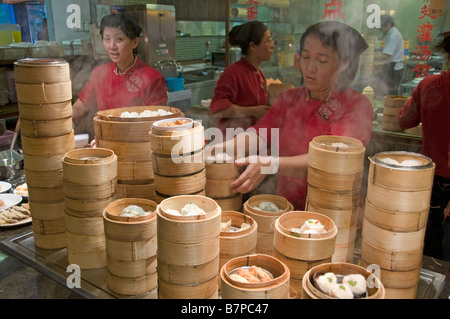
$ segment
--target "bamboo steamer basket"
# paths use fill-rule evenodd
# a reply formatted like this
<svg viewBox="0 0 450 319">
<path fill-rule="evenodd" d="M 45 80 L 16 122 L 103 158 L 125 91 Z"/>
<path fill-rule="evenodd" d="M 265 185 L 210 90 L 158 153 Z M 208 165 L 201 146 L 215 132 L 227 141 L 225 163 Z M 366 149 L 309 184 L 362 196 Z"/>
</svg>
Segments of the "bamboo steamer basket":
<svg viewBox="0 0 450 319">
<path fill-rule="evenodd" d="M 151 147 L 150 142 L 133 142 L 135 143 L 127 142 L 113 142 L 96 138 L 96 144 L 99 148 L 103 148 L 112 150 L 118 157 L 122 162 L 139 161 L 151 161 Z"/>
<path fill-rule="evenodd" d="M 208 180 L 228 180 L 238 178 L 242 171 L 242 167 L 238 166 L 232 161 L 231 163 L 225 162 L 221 163 L 215 162 L 211 162 L 211 159 L 207 158 L 205 162 L 206 176 Z"/>
<path fill-rule="evenodd" d="M 364 213 L 364 218 L 372 224 L 376 226 L 390 231 L 397 232 L 405 232 L 416 231 L 424 228 L 426 225 L 428 217 L 428 209 L 420 211 L 414 212 L 408 212 L 394 211 L 381 208 L 377 207 L 371 203 L 367 199 L 366 201 Z"/>
<path fill-rule="evenodd" d="M 84 199 L 74 199 L 66 197 L 64 203 L 66 213 L 76 217 L 84 218 L 95 217 L 103 217 L 103 212 L 107 205 L 113 201 L 117 199 L 117 193 L 116 195 L 103 199 L 92 199 L 88 200 Z"/>
<path fill-rule="evenodd" d="M 307 202 L 312 204 L 318 206 L 329 209 L 338 208 L 345 210 L 350 210 L 354 207 L 359 204 L 360 198 L 360 191 L 350 191 L 346 192 L 336 191 L 332 191 L 315 187 L 308 183 L 307 196 Z"/>
<path fill-rule="evenodd" d="M 203 149 L 190 154 L 177 155 L 174 159 L 172 156 L 160 154 L 152 153 L 152 162 L 153 172 L 159 175 L 168 177 L 173 176 L 183 176 L 192 174 L 196 173 L 205 169 L 205 163 L 203 159 Z"/>
<path fill-rule="evenodd" d="M 219 269 L 220 269 L 219 265 L 219 254 L 213 259 L 203 264 L 196 265 L 195 267 L 188 266 L 184 266 L 172 264 L 158 257 L 158 275 L 160 279 L 168 283 L 176 284 L 181 285 L 191 285 L 195 283 L 200 283 L 208 281 L 213 277 L 217 277 Z"/>
<path fill-rule="evenodd" d="M 105 235 L 110 239 L 128 242 L 137 242 L 153 238 L 156 234 L 156 214 L 157 204 L 153 201 L 140 198 L 123 198 L 111 202 L 105 209 L 103 214 Z M 150 211 L 151 213 L 145 216 L 133 217 L 128 217 L 120 216 L 121 211 L 130 205 L 136 205 L 143 208 L 146 212 Z"/>
<path fill-rule="evenodd" d="M 379 265 L 381 269 L 396 271 L 407 271 L 416 269 L 420 265 L 422 260 L 423 250 L 423 244 L 420 248 L 412 250 L 407 250 L 399 252 L 395 252 L 377 247 L 367 242 L 365 238 L 362 238 L 361 245 L 361 253 L 362 259 L 366 262 L 370 264 L 375 264 Z"/>
<path fill-rule="evenodd" d="M 311 202 L 306 202 L 306 210 L 309 211 L 319 213 L 324 215 L 332 219 L 338 229 L 349 228 L 353 225 L 357 223 L 358 219 L 359 205 L 355 205 L 350 209 L 342 209 L 338 207 L 332 208 L 325 208 L 321 206 Z"/>
<path fill-rule="evenodd" d="M 124 241 L 114 240 L 109 238 L 105 235 L 105 239 L 107 250 L 107 256 L 120 261 L 124 262 L 128 261 L 131 262 L 135 262 L 145 260 L 152 258 L 157 255 L 157 236 L 147 239 L 139 241 Z"/>
<path fill-rule="evenodd" d="M 67 256 L 69 264 L 75 264 L 79 265 L 81 269 L 93 269 L 105 267 L 106 263 L 106 248 L 104 236 L 103 234 L 99 235 L 92 235 L 74 234 L 66 230 L 67 242 Z"/>
<path fill-rule="evenodd" d="M 115 276 L 108 271 L 107 274 L 107 282 L 110 289 L 116 293 L 123 295 L 127 295 L 136 296 L 145 294 L 158 288 L 158 280 L 156 272 L 152 274 L 146 275 L 141 277 L 127 278 Z"/>
<path fill-rule="evenodd" d="M 205 189 L 206 179 L 206 174 L 204 169 L 194 174 L 183 176 L 163 176 L 156 174 L 154 175 L 155 191 L 163 195 L 167 195 L 172 196 L 197 193 Z"/>
<path fill-rule="evenodd" d="M 203 242 L 220 236 L 221 209 L 214 200 L 204 196 L 196 195 L 183 195 L 171 197 L 162 201 L 158 206 L 157 210 L 158 226 L 158 238 L 175 243 L 180 243 L 187 244 Z M 193 203 L 205 211 L 207 215 L 189 216 L 179 216 L 171 215 L 165 212 L 168 208 L 179 211 L 188 203 Z"/>
<path fill-rule="evenodd" d="M 226 198 L 214 198 L 214 199 L 219 205 L 223 211 L 241 211 L 242 207 L 242 198 L 243 198 L 242 194 L 234 194 L 236 195 Z"/>
<path fill-rule="evenodd" d="M 147 183 L 143 184 L 129 184 L 118 182 L 117 187 L 118 187 L 117 194 L 118 198 L 139 198 L 151 200 L 156 200 L 155 190 L 155 186 L 154 182 Z"/>
<path fill-rule="evenodd" d="M 64 119 L 72 116 L 72 104 L 71 99 L 67 101 L 60 102 L 58 103 L 36 104 L 18 103 L 18 108 L 21 120 L 38 121 L 51 121 L 55 120 Z"/>
<path fill-rule="evenodd" d="M 68 134 L 73 130 L 72 123 L 72 118 L 70 115 L 69 117 L 60 119 L 52 120 L 29 120 L 21 119 L 21 134 L 22 134 L 28 137 L 54 137 L 62 135 Z"/>
<path fill-rule="evenodd" d="M 335 247 L 335 252 L 332 257 L 331 261 L 334 262 L 344 262 L 353 263 L 354 259 L 354 253 L 355 241 L 354 241 L 343 244 L 337 244 Z M 339 234 L 339 229 L 338 232 Z"/>
<path fill-rule="evenodd" d="M 355 241 L 357 236 L 357 225 L 356 223 L 347 228 L 344 228 L 338 229 L 338 233 L 336 237 L 336 245 L 344 245 Z"/>
<path fill-rule="evenodd" d="M 282 215 L 275 221 L 275 228 L 273 246 L 280 254 L 300 261 L 323 260 L 331 257 L 334 252 L 338 230 L 333 221 L 324 215 L 312 212 L 291 211 Z M 295 234 L 291 232 L 291 228 L 300 228 L 308 219 L 317 219 L 324 227 L 327 232 L 323 234 Z"/>
<path fill-rule="evenodd" d="M 65 230 L 66 225 L 64 216 L 60 217 L 62 218 L 51 220 L 40 220 L 36 218 L 35 217 L 32 221 L 32 229 L 34 233 L 37 233 L 43 235 L 53 235 L 64 232 Z"/>
<path fill-rule="evenodd" d="M 65 216 L 66 230 L 71 233 L 74 234 L 90 236 L 104 236 L 103 223 L 103 217 L 79 217 L 71 215 L 66 212 Z"/>
<path fill-rule="evenodd" d="M 62 170 L 62 160 L 65 154 L 66 153 L 62 153 L 51 155 L 35 155 L 26 153 L 26 150 L 23 152 L 24 164 L 25 169 L 32 171 L 36 171 L 43 172 L 55 170 Z"/>
<path fill-rule="evenodd" d="M 359 174 L 364 168 L 364 160 L 365 148 L 359 140 L 350 137 L 325 135 L 316 137 L 309 143 L 308 160 L 308 165 L 320 171 L 337 174 L 343 174 L 345 180 L 345 175 L 350 174 Z M 333 143 L 344 143 L 349 147 L 339 147 L 333 146 Z M 330 177 L 335 177 L 338 175 L 330 175 Z M 329 180 L 334 183 L 334 178 Z"/>
<path fill-rule="evenodd" d="M 71 81 L 65 81 L 67 82 L 62 82 L 47 84 L 43 82 L 36 84 L 15 83 L 18 100 L 20 103 L 31 104 L 44 104 L 59 103 L 65 101 L 71 100 L 72 96 L 72 85 Z"/>
<path fill-rule="evenodd" d="M 370 272 L 361 266 L 349 263 L 337 262 L 327 263 L 321 264 L 312 268 L 304 275 L 302 283 L 303 293 L 303 299 L 337 299 L 325 294 L 318 290 L 313 283 L 313 276 L 316 272 L 320 271 L 325 273 L 330 272 L 341 275 L 360 274 L 364 276 L 366 280 L 371 281 L 373 288 L 367 288 L 369 296 L 363 299 L 385 299 L 385 288 L 382 282 Z"/>
<path fill-rule="evenodd" d="M 221 287 L 221 293 L 222 299 L 289 299 L 290 295 L 289 288 L 290 276 L 290 272 L 288 267 L 277 259 L 272 256 L 260 254 L 249 255 L 237 257 L 230 260 L 220 269 Z M 258 283 L 240 283 L 230 278 L 229 273 L 236 268 L 253 265 L 260 267 L 272 274 L 274 278 L 270 281 Z"/>
<path fill-rule="evenodd" d="M 172 155 L 172 159 L 176 154 L 180 155 L 192 153 L 203 149 L 205 145 L 204 132 L 204 127 L 198 122 L 194 122 L 193 127 L 189 129 L 177 130 L 162 130 L 152 127 L 150 134 L 151 148 L 152 152 L 159 154 Z"/>
<path fill-rule="evenodd" d="M 178 108 L 167 106 L 136 106 L 132 107 L 117 108 L 97 112 L 98 119 L 105 121 L 118 122 L 122 122 L 127 123 L 132 122 L 136 125 L 136 122 L 147 122 L 151 124 L 156 121 L 164 119 L 179 117 L 183 117 L 184 115 L 180 109 Z M 158 109 L 162 109 L 166 111 L 173 113 L 169 115 L 150 117 L 121 117 L 122 112 L 136 112 L 140 113 L 147 110 L 152 111 L 157 111 Z M 113 132 L 109 133 L 117 134 Z M 149 131 L 148 129 L 147 135 Z M 152 128 L 148 127 L 150 129 Z"/>
<path fill-rule="evenodd" d="M 387 188 L 391 190 L 412 191 L 417 191 L 428 190 L 432 188 L 433 182 L 435 165 L 430 158 L 420 154 L 409 152 L 382 152 L 375 155 L 369 159 L 371 163 L 369 170 L 369 182 L 378 186 Z M 411 167 L 392 164 L 388 164 L 383 162 L 387 158 L 391 158 L 401 163 L 405 160 L 415 160 L 421 165 Z"/>
<path fill-rule="evenodd" d="M 85 185 L 81 186 L 77 183 L 66 181 L 64 181 L 64 194 L 66 198 L 86 200 L 90 200 L 101 199 L 109 198 L 115 196 L 117 189 L 117 178 L 101 183 L 97 181 L 98 184 L 94 185 Z"/>
<path fill-rule="evenodd" d="M 64 202 L 65 198 L 64 193 L 64 188 L 62 185 L 57 187 L 36 187 L 28 186 L 29 201 L 31 201 L 40 204 L 51 204 Z"/>
<path fill-rule="evenodd" d="M 380 268 L 380 277 L 383 284 L 385 288 L 405 289 L 417 286 L 420 280 L 421 264 L 414 269 L 407 271 L 393 271 Z M 370 264 L 363 260 L 361 260 L 361 266 L 366 267 L 370 265 Z"/>
<path fill-rule="evenodd" d="M 16 82 L 21 83 L 26 83 L 30 84 L 37 83 L 57 83 L 70 81 L 70 68 L 69 63 L 61 59 L 32 58 L 24 58 L 26 59 L 21 59 L 14 63 L 14 77 Z"/>
<path fill-rule="evenodd" d="M 383 121 L 382 128 L 385 130 L 397 131 L 401 131 L 398 122 L 398 112 L 400 108 L 402 108 L 408 99 L 407 97 L 391 95 L 385 97 L 383 113 Z"/>
<path fill-rule="evenodd" d="M 206 179 L 205 189 L 206 195 L 207 196 L 213 198 L 228 198 L 233 196 L 237 194 L 231 189 L 230 184 L 236 179 L 232 179 L 216 180 Z"/>
<path fill-rule="evenodd" d="M 156 275 L 157 267 L 157 259 L 156 254 L 150 257 L 145 259 L 141 259 L 134 261 L 128 261 L 117 259 L 112 256 L 108 254 L 107 257 L 107 264 L 108 272 L 115 276 L 125 278 L 137 278 L 142 277 L 148 275 Z"/>
<path fill-rule="evenodd" d="M 78 149 L 67 152 L 63 159 L 64 181 L 79 184 L 79 187 L 83 187 L 89 185 L 97 185 L 100 183 L 107 183 L 117 178 L 117 157 L 110 149 L 94 148 L 86 148 L 82 149 Z"/>
<path fill-rule="evenodd" d="M 56 155 L 67 152 L 74 149 L 75 147 L 74 133 L 73 130 L 68 134 L 63 135 L 56 137 L 48 137 L 32 138 L 21 135 L 21 140 L 23 149 L 27 154 L 39 156 Z"/>
<path fill-rule="evenodd" d="M 393 252 L 400 252 L 413 251 L 422 247 L 425 234 L 425 229 L 409 232 L 393 232 L 376 226 L 371 223 L 366 219 L 363 220 L 362 236 L 367 243 L 375 247 Z"/>
<path fill-rule="evenodd" d="M 28 201 L 32 218 L 40 220 L 55 220 L 64 217 L 65 201 L 59 202 L 47 204 L 37 203 L 32 201 Z"/>
<path fill-rule="evenodd" d="M 62 169 L 45 171 L 33 171 L 28 169 L 24 169 L 25 174 L 27 183 L 28 186 L 35 187 L 59 187 L 63 186 L 63 173 Z"/>
<path fill-rule="evenodd" d="M 124 183 L 139 185 L 140 184 L 153 183 L 154 179 L 154 175 L 153 170 L 152 163 L 148 161 L 120 161 L 119 159 L 117 166 L 117 174 L 118 180 Z"/>
<path fill-rule="evenodd" d="M 35 232 L 33 233 L 34 241 L 35 246 L 41 249 L 46 249 L 50 250 L 59 249 L 65 248 L 67 245 L 67 240 L 66 233 L 64 230 L 64 232 L 53 234 L 47 235 L 43 235 Z"/>
<path fill-rule="evenodd" d="M 341 191 L 350 192 L 360 191 L 363 177 L 363 169 L 359 172 L 350 174 L 341 174 L 326 172 L 328 171 L 319 170 L 311 166 L 308 166 L 308 183 L 313 186 L 320 189 L 326 189 L 337 192 Z"/>
<path fill-rule="evenodd" d="M 217 299 L 218 295 L 218 288 L 217 277 L 216 276 L 206 281 L 193 284 L 185 285 L 181 284 L 169 283 L 165 281 L 158 277 L 158 293 L 159 299 Z"/>
<path fill-rule="evenodd" d="M 415 299 L 417 294 L 417 290 L 418 288 L 419 287 L 415 286 L 414 287 L 403 289 L 390 288 L 386 287 L 385 289 L 386 291 L 385 295 L 386 295 L 385 299 Z"/>
<path fill-rule="evenodd" d="M 251 226 L 247 229 L 235 232 L 221 230 L 220 235 L 220 258 L 219 269 L 229 260 L 235 257 L 252 254 L 256 253 L 257 239 L 257 224 L 252 217 L 236 211 L 222 211 L 221 222 L 225 223 L 231 220 L 231 226 L 240 227 L 242 223 L 246 223 Z"/>
</svg>

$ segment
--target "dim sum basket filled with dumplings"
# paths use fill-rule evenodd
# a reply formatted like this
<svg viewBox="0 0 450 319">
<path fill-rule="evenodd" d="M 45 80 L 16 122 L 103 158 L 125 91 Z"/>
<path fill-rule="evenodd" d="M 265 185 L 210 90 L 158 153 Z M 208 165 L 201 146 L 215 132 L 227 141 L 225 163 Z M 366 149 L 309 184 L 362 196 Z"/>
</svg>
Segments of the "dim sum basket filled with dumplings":
<svg viewBox="0 0 450 319">
<path fill-rule="evenodd" d="M 362 232 L 361 253 L 361 265 L 376 264 L 380 266 L 381 278 L 386 290 L 386 298 L 415 298 L 420 277 L 424 239 L 434 176 L 435 165 L 430 158 L 423 155 L 409 152 L 381 152 L 370 158 L 367 193 Z"/>
<path fill-rule="evenodd" d="M 312 268 L 305 274 L 302 282 L 303 294 L 303 299 L 385 299 L 385 289 L 378 277 L 368 270 L 358 265 L 348 263 L 336 262 L 331 263 L 323 263 Z"/>
<path fill-rule="evenodd" d="M 107 204 L 115 199 L 117 187 L 117 157 L 111 150 L 99 148 L 87 148 L 83 149 L 76 149 L 66 153 L 63 159 L 63 176 L 65 204 L 65 213 L 67 240 L 67 254 L 69 263 L 78 265 L 83 269 L 101 268 L 106 266 L 106 251 L 103 224 L 103 211 L 104 207 L 98 208 L 97 201 Z"/>
<path fill-rule="evenodd" d="M 292 211 L 282 215 L 276 220 L 273 244 L 273 251 L 272 255 L 287 265 L 290 269 L 291 279 L 290 285 L 300 296 L 302 292 L 301 282 L 305 273 L 312 267 L 318 264 L 330 262 L 335 250 L 335 243 L 338 230 L 333 221 L 326 216 L 318 213 L 299 211 Z"/>
<path fill-rule="evenodd" d="M 162 200 L 157 209 L 158 235 L 158 274 L 159 282 L 158 291 L 160 299 L 181 299 L 185 298 L 200 299 L 218 298 L 218 283 L 220 236 L 221 208 L 215 201 L 207 197 L 199 195 L 179 195 Z"/>
<path fill-rule="evenodd" d="M 120 198 L 134 197 L 145 198 L 151 200 L 156 199 L 154 194 L 155 188 L 154 177 L 152 164 L 150 131 L 154 122 L 163 119 L 178 117 L 183 115 L 180 109 L 167 106 L 138 106 L 132 107 L 113 109 L 98 112 L 94 119 L 95 138 L 97 147 L 112 149 L 118 157 L 118 194 Z"/>
<path fill-rule="evenodd" d="M 309 143 L 308 162 L 308 185 L 306 205 L 306 210 L 324 214 L 332 219 L 338 229 L 335 254 L 332 261 L 353 262 L 353 251 L 357 234 L 356 228 L 361 196 L 361 190 L 364 167 L 365 148 L 361 141 L 354 138 L 342 136 L 330 136 L 326 135 L 316 137 Z"/>
<path fill-rule="evenodd" d="M 383 113 L 383 121 L 382 126 L 383 130 L 392 131 L 402 131 L 398 123 L 398 112 L 404 105 L 407 101 L 409 97 L 390 95 L 385 97 Z"/>
<path fill-rule="evenodd" d="M 286 299 L 290 298 L 289 286 L 290 278 L 290 272 L 288 267 L 283 263 L 273 256 L 262 254 L 254 254 L 237 257 L 232 259 L 222 266 L 220 270 L 221 286 L 221 293 L 222 299 Z"/>
<path fill-rule="evenodd" d="M 261 194 L 250 197 L 243 205 L 243 213 L 253 218 L 256 222 L 258 226 L 257 235 L 258 235 L 257 246 L 257 253 L 272 254 L 274 227 L 276 219 L 285 213 L 293 210 L 293 205 L 288 200 L 281 196 L 268 194 Z"/>
<path fill-rule="evenodd" d="M 156 296 L 157 283 L 158 279 L 156 267 L 157 263 L 157 223 L 156 216 L 157 204 L 153 201 L 141 198 L 121 198 L 110 203 L 105 209 L 103 213 L 105 240 L 106 238 L 107 268 L 107 282 L 110 289 L 116 293 L 123 295 L 141 295 L 153 291 Z"/>
</svg>

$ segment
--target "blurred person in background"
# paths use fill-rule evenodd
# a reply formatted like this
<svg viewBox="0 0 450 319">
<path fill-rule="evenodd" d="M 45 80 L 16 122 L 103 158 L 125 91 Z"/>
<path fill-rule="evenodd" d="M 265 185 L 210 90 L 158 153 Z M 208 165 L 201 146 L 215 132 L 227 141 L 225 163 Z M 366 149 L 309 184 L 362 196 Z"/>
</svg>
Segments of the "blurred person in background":
<svg viewBox="0 0 450 319">
<path fill-rule="evenodd" d="M 375 88 L 375 96 L 398 95 L 398 90 L 402 78 L 404 67 L 404 40 L 402 35 L 399 30 L 395 27 L 395 23 L 392 17 L 388 15 L 382 15 L 380 19 L 381 21 L 381 26 L 380 30 L 384 37 L 384 45 L 382 51 L 375 54 L 375 62 L 383 62 L 383 69 L 378 75 L 377 81 L 373 85 Z"/>
<path fill-rule="evenodd" d="M 425 239 L 424 250 L 425 255 L 441 259 L 450 260 L 450 217 L 446 218 L 444 223 L 444 211 L 450 201 L 450 84 L 450 71 L 444 71 L 437 75 L 431 75 L 424 78 L 413 91 L 411 97 L 399 111 L 398 118 L 399 126 L 403 129 L 415 127 L 422 123 L 422 140 L 421 153 L 431 158 L 436 166 Z M 450 57 L 450 31 L 446 31 L 442 42 L 436 47 Z"/>
<path fill-rule="evenodd" d="M 283 91 L 264 117 L 253 126 L 254 132 L 245 132 L 247 138 L 241 139 L 241 134 L 225 142 L 210 146 L 217 152 L 220 148 L 229 153 L 230 152 L 245 154 L 246 158 L 239 158 L 235 161 L 237 165 L 246 166 L 244 172 L 230 185 L 236 193 L 247 193 L 255 189 L 267 176 L 278 174 L 277 194 L 284 197 L 293 204 L 295 210 L 304 210 L 306 204 L 308 159 L 309 142 L 316 136 L 327 135 L 347 136 L 359 139 L 366 147 L 369 142 L 371 135 L 373 111 L 370 101 L 363 95 L 349 87 L 354 79 L 358 69 L 360 56 L 369 46 L 356 30 L 343 23 L 331 21 L 324 21 L 310 26 L 301 37 L 300 44 L 300 67 L 304 86 Z M 266 156 L 250 153 L 249 148 L 253 145 L 271 145 L 270 149 L 277 149 L 279 154 L 273 154 Z M 280 140 L 272 140 L 271 129 L 278 129 Z M 267 137 L 262 133 L 267 131 Z"/>
<path fill-rule="evenodd" d="M 160 72 L 140 60 L 136 55 L 142 29 L 138 23 L 138 19 L 128 14 L 111 14 L 102 18 L 100 30 L 104 47 L 111 62 L 96 67 L 92 72 L 89 80 L 78 94 L 78 99 L 73 105 L 73 121 L 75 125 L 75 134 L 89 132 L 92 140 L 93 128 L 92 112 L 122 107 L 157 105 L 166 105 L 168 99 L 166 82 Z M 80 121 L 89 112 L 91 116 Z"/>
<path fill-rule="evenodd" d="M 210 110 L 213 115 L 216 119 L 216 127 L 221 130 L 225 139 L 225 133 L 227 128 L 241 128 L 245 130 L 254 124 L 265 115 L 267 110 L 269 109 L 266 77 L 260 66 L 262 62 L 270 60 L 275 48 L 270 29 L 264 23 L 257 21 L 250 21 L 232 28 L 228 35 L 228 40 L 230 45 L 240 47 L 243 57 L 238 61 L 228 66 L 224 71 L 217 83 L 211 103 Z"/>
</svg>

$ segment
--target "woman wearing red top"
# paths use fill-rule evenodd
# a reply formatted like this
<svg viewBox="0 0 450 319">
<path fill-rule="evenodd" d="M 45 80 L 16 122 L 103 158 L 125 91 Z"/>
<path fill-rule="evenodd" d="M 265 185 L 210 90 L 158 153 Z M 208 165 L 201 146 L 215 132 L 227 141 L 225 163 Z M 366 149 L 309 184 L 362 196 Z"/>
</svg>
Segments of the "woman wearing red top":
<svg viewBox="0 0 450 319">
<path fill-rule="evenodd" d="M 443 229 L 444 211 L 450 200 L 450 128 L 450 71 L 425 77 L 413 91 L 412 95 L 403 108 L 399 110 L 398 122 L 402 129 L 414 127 L 422 123 L 422 133 L 423 131 L 421 153 L 431 158 L 435 164 L 435 175 L 431 197 L 430 208 L 424 246 L 424 254 L 430 256 L 441 259 L 450 260 L 450 219 L 446 219 L 447 228 L 445 246 L 441 245 L 444 237 Z M 450 54 L 450 30 L 444 34 L 444 40 L 438 47 L 444 50 L 446 54 Z"/>
<path fill-rule="evenodd" d="M 233 46 L 239 46 L 244 57 L 226 68 L 218 81 L 210 107 L 211 112 L 216 118 L 216 127 L 220 129 L 225 136 L 225 132 L 226 128 L 241 128 L 245 130 L 252 125 L 259 119 L 263 117 L 268 109 L 268 96 L 266 88 L 266 78 L 260 67 L 261 62 L 270 60 L 274 49 L 274 45 L 271 36 L 271 32 L 267 26 L 258 21 L 251 21 L 235 27 L 229 32 L 229 43 Z"/>
<path fill-rule="evenodd" d="M 103 110 L 130 106 L 161 105 L 167 105 L 167 89 L 164 77 L 157 71 L 138 59 L 135 52 L 140 40 L 139 36 L 143 29 L 138 24 L 137 18 L 126 14 L 112 14 L 102 18 L 100 29 L 103 44 L 111 62 L 97 67 L 92 72 L 90 79 L 78 94 L 78 99 L 73 105 L 73 120 L 75 124 L 89 111 Z"/>
<path fill-rule="evenodd" d="M 248 135 L 248 139 L 240 139 L 239 134 L 234 140 L 230 140 L 221 146 L 228 150 L 231 146 L 235 146 L 235 152 L 244 150 L 248 155 L 249 146 L 266 143 L 271 144 L 272 156 L 251 155 L 248 157 L 236 160 L 237 164 L 247 166 L 244 172 L 230 185 L 237 193 L 247 193 L 261 183 L 266 175 L 278 173 L 278 186 L 277 193 L 290 201 L 296 210 L 303 210 L 305 206 L 307 187 L 306 177 L 308 166 L 307 161 L 309 142 L 315 137 L 321 135 L 336 135 L 353 137 L 362 141 L 364 145 L 368 144 L 371 134 L 373 110 L 368 99 L 359 93 L 348 87 L 354 78 L 359 66 L 359 56 L 368 46 L 359 33 L 343 23 L 327 21 L 310 26 L 300 40 L 300 67 L 305 86 L 282 92 L 278 99 L 264 117 L 253 126 L 256 131 L 252 133 L 243 133 Z M 279 133 L 278 139 L 273 136 L 271 129 L 277 129 Z"/>
</svg>

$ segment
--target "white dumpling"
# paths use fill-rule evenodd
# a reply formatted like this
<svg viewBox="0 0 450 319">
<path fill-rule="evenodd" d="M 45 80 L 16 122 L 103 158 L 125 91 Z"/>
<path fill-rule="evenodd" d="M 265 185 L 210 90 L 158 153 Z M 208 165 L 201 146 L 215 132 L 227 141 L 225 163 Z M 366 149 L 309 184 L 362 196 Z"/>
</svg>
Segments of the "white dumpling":
<svg viewBox="0 0 450 319">
<path fill-rule="evenodd" d="M 383 162 L 387 164 L 394 165 L 400 165 L 398 161 L 394 159 L 390 158 L 381 158 L 383 159 L 379 159 Z"/>
<path fill-rule="evenodd" d="M 364 276 L 360 274 L 353 274 L 345 276 L 344 277 L 342 283 L 348 285 L 353 293 L 358 295 L 365 294 L 367 290 L 367 285 L 366 280 Z"/>
<path fill-rule="evenodd" d="M 330 273 L 327 273 L 318 277 L 316 281 L 317 284 L 319 289 L 323 292 L 327 294 L 328 294 L 331 287 L 337 283 L 337 278 L 334 273 Z"/>
<path fill-rule="evenodd" d="M 405 160 L 403 161 L 402 161 L 400 165 L 405 166 L 409 166 L 407 167 L 414 166 L 420 166 L 422 165 L 419 161 L 415 160 Z"/>
<path fill-rule="evenodd" d="M 192 203 L 187 203 L 181 210 L 181 214 L 184 216 L 203 215 L 205 215 L 206 214 L 204 210 L 197 206 L 196 204 Z"/>
<path fill-rule="evenodd" d="M 329 295 L 340 299 L 353 299 L 353 294 L 349 286 L 345 284 L 334 284 L 336 285 L 332 285 L 329 291 Z"/>
</svg>

